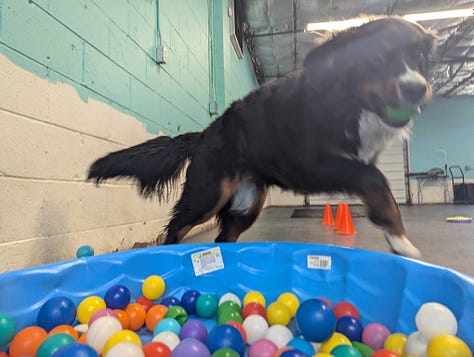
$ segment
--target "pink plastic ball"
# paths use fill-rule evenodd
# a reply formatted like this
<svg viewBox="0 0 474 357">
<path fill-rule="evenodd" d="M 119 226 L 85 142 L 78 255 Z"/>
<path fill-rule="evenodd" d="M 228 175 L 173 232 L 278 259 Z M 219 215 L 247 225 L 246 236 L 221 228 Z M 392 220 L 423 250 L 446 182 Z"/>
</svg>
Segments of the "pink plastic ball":
<svg viewBox="0 0 474 357">
<path fill-rule="evenodd" d="M 248 357 L 273 357 L 276 352 L 278 348 L 275 343 L 268 339 L 262 339 L 255 341 L 250 347 L 250 348 L 248 352 Z"/>
<path fill-rule="evenodd" d="M 376 350 L 383 349 L 384 343 L 387 338 L 391 334 L 390 330 L 382 324 L 376 323 L 372 323 L 367 325 L 364 329 L 362 333 L 362 342 L 368 346 Z"/>
<path fill-rule="evenodd" d="M 89 328 L 90 327 L 92 323 L 96 320 L 101 317 L 107 316 L 111 316 L 112 317 L 117 318 L 117 316 L 115 312 L 111 309 L 107 308 L 105 309 L 103 309 L 99 310 L 92 315 L 88 323 Z"/>
</svg>

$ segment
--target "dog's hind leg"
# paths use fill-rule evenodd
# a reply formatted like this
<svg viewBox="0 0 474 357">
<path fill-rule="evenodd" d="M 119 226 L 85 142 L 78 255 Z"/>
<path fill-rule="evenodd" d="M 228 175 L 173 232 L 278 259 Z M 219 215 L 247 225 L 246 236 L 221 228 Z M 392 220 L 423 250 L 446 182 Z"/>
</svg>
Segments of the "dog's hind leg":
<svg viewBox="0 0 474 357">
<path fill-rule="evenodd" d="M 241 233 L 250 228 L 258 217 L 263 207 L 267 192 L 266 186 L 262 185 L 256 185 L 255 194 L 251 207 L 246 210 L 232 210 L 233 201 L 232 200 L 218 213 L 218 217 L 220 229 L 219 233 L 214 242 L 236 242 Z"/>
</svg>

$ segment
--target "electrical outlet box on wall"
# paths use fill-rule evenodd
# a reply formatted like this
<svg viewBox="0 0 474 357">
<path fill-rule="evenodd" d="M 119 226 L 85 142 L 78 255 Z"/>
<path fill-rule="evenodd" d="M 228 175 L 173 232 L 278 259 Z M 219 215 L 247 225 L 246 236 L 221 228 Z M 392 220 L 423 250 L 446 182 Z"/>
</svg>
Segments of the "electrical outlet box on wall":
<svg viewBox="0 0 474 357">
<path fill-rule="evenodd" d="M 156 63 L 159 64 L 166 64 L 168 60 L 168 48 L 164 45 L 160 45 L 157 47 L 156 54 Z"/>
</svg>

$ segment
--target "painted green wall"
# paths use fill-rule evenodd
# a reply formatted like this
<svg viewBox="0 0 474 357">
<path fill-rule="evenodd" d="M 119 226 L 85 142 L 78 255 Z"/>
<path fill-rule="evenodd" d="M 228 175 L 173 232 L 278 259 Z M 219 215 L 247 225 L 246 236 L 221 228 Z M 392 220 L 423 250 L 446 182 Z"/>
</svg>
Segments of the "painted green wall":
<svg viewBox="0 0 474 357">
<path fill-rule="evenodd" d="M 460 165 L 463 169 L 467 165 L 474 167 L 474 96 L 463 96 L 448 99 L 442 98 L 435 98 L 432 103 L 428 106 L 419 117 L 414 119 L 413 133 L 410 142 L 410 168 L 411 172 L 423 172 L 435 167 L 444 168 L 444 154 L 439 150 L 442 150 L 446 152 L 448 166 L 455 165 Z M 474 171 L 464 171 L 466 178 L 474 178 Z"/>
<path fill-rule="evenodd" d="M 220 112 L 235 99 L 239 99 L 257 86 L 247 52 L 242 60 L 238 60 L 230 43 L 226 0 L 4 0 L 0 0 L 0 51 L 17 65 L 53 82 L 65 82 L 74 87 L 84 101 L 93 98 L 104 102 L 144 122 L 148 131 L 155 134 L 161 131 L 170 135 L 203 129 L 215 118 L 209 114 L 209 104 L 217 98 L 221 103 Z M 169 50 L 167 63 L 159 66 L 155 62 L 155 52 L 160 40 Z M 218 52 L 217 60 L 211 60 L 213 51 Z M 211 38 L 215 42 L 211 51 L 210 45 Z M 159 21 L 157 21 L 157 8 L 159 8 Z"/>
</svg>

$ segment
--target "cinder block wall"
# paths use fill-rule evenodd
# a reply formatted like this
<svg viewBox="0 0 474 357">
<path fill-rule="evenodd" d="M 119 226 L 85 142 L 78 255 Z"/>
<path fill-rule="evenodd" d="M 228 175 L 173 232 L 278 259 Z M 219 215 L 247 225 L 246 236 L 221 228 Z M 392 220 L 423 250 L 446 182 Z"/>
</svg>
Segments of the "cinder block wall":
<svg viewBox="0 0 474 357">
<path fill-rule="evenodd" d="M 97 254 L 130 248 L 137 242 L 152 242 L 166 223 L 172 203 L 160 207 L 153 199 L 145 200 L 138 196 L 135 186 L 127 181 L 111 182 L 99 188 L 84 181 L 88 167 L 93 160 L 109 152 L 141 142 L 161 133 L 172 136 L 189 131 L 200 131 L 216 118 L 209 113 L 209 103 L 215 102 L 217 92 L 224 104 L 219 108 L 222 113 L 226 104 L 243 96 L 257 86 L 248 55 L 239 61 L 230 42 L 226 0 L 74 0 L 0 0 L 0 272 L 13 269 L 73 258 L 78 247 L 84 244 L 93 246 Z M 156 48 L 161 44 L 169 48 L 167 64 L 156 65 Z M 221 42 L 210 44 L 219 37 Z M 216 84 L 215 77 L 222 79 Z M 211 49 L 218 51 L 218 57 Z"/>
</svg>

